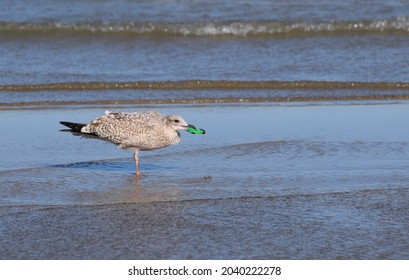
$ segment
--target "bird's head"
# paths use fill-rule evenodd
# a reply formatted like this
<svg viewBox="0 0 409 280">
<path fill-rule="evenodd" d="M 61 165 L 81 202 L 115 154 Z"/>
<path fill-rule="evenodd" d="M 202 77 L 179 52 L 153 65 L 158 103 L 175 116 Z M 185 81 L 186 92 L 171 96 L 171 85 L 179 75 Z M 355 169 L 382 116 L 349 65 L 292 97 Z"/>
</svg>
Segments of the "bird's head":
<svg viewBox="0 0 409 280">
<path fill-rule="evenodd" d="M 169 115 L 165 117 L 165 124 L 173 128 L 175 131 L 180 130 L 186 130 L 190 127 L 191 128 L 196 128 L 192 125 L 187 123 L 181 116 L 177 115 Z"/>
</svg>

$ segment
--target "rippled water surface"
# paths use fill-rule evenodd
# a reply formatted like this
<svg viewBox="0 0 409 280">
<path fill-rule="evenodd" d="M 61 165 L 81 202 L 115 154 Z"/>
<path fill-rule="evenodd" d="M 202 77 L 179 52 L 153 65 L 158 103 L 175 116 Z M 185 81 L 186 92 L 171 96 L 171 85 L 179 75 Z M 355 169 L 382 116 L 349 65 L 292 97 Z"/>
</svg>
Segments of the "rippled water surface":
<svg viewBox="0 0 409 280">
<path fill-rule="evenodd" d="M 61 108 L 2 111 L 0 126 L 3 132 L 12 125 L 13 131 L 2 136 L 0 173 L 1 183 L 2 234 L 10 236 L 3 241 L 5 258 L 102 258 L 122 258 L 131 256 L 141 258 L 406 258 L 407 235 L 400 229 L 408 227 L 407 213 L 409 133 L 405 126 L 408 121 L 407 103 L 372 103 L 326 104 L 289 103 L 265 104 L 260 103 L 248 105 L 205 105 L 134 107 L 114 107 L 108 109 L 127 110 L 155 110 L 165 113 L 180 113 L 190 122 L 206 129 L 207 134 L 201 136 L 184 133 L 182 141 L 176 146 L 151 152 L 140 152 L 142 177 L 134 178 L 134 168 L 130 152 L 118 150 L 114 145 L 93 139 L 85 139 L 60 130 L 59 120 L 84 121 L 102 113 L 102 108 Z M 137 248 L 143 243 L 157 244 L 141 250 L 129 250 L 122 241 L 115 245 L 105 239 L 107 233 L 131 243 Z M 20 235 L 27 230 L 40 245 L 40 251 L 32 251 L 32 242 L 18 242 L 12 237 Z M 82 249 L 58 253 L 67 243 L 74 247 L 86 241 L 90 233 L 96 238 L 93 244 L 84 244 Z M 251 246 L 238 249 L 235 244 L 244 238 L 248 238 L 248 234 L 258 236 L 254 241 L 258 247 Z M 189 235 L 182 243 L 186 250 L 173 250 L 181 241 L 167 239 L 169 234 L 174 236 Z M 121 227 L 124 234 L 134 235 L 137 228 L 144 237 L 128 239 L 112 231 Z M 233 234 L 239 228 L 242 232 L 226 244 L 226 234 Z M 206 233 L 209 226 L 217 233 L 211 241 Z M 55 239 L 59 227 L 64 229 L 61 242 Z M 396 239 L 380 247 L 391 234 Z M 43 242 L 54 242 L 52 246 L 43 247 Z M 334 245 L 332 238 L 343 240 Z M 97 232 L 89 226 L 102 229 Z M 43 226 L 30 226 L 33 222 Z M 126 227 L 129 222 L 135 227 Z M 77 229 L 69 229 L 74 224 Z"/>
<path fill-rule="evenodd" d="M 240 105 L 155 107 L 137 108 L 143 110 L 158 110 L 164 113 L 180 113 L 190 122 L 206 129 L 207 134 L 202 136 L 183 133 L 183 139 L 179 145 L 152 152 L 141 152 L 141 168 L 143 175 L 141 179 L 135 180 L 131 152 L 117 149 L 114 145 L 93 139 L 86 139 L 63 132 L 58 120 L 87 121 L 101 113 L 101 109 L 16 110 L 2 112 L 2 131 L 8 125 L 14 126 L 13 132 L 3 136 L 1 171 L 3 194 L 2 205 L 26 204 L 33 205 L 116 203 L 133 201 L 172 200 L 258 196 L 266 197 L 289 194 L 325 193 L 372 189 L 397 188 L 406 186 L 409 148 L 407 130 L 403 127 L 407 119 L 407 104 L 337 105 L 312 105 L 297 103 L 286 105 L 272 105 L 254 104 L 250 106 Z"/>
<path fill-rule="evenodd" d="M 292 81 L 308 80 L 319 81 L 392 82 L 407 82 L 406 59 L 409 34 L 408 5 L 403 1 L 373 1 L 369 4 L 363 4 L 359 1 L 345 1 L 341 3 L 331 3 L 327 1 L 163 1 L 125 1 L 70 1 L 43 1 L 34 5 L 31 1 L 7 2 L 7 8 L 0 12 L 0 52 L 9 54 L 0 58 L 1 73 L 0 85 L 26 85 L 62 82 L 110 82 L 173 81 L 198 79 L 213 80 L 269 80 Z"/>
<path fill-rule="evenodd" d="M 408 82 L 409 5 L 404 1 L 263 1 L 162 1 L 5 1 L 0 14 L 0 259 L 409 259 L 408 164 L 409 147 L 408 112 Z M 113 144 L 64 133 L 59 121 L 88 122 L 106 111 L 158 111 L 165 114 L 180 114 L 190 123 L 206 130 L 206 135 L 194 135 L 182 132 L 182 143 L 165 149 L 140 153 L 141 178 L 135 178 L 131 152 L 117 149 Z"/>
</svg>

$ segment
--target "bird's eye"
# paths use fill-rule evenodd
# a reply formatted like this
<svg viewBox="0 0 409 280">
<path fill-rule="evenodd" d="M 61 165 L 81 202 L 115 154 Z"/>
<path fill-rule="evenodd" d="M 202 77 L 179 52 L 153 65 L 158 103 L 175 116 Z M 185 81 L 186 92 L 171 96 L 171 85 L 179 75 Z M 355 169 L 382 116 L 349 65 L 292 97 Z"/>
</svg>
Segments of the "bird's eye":
<svg viewBox="0 0 409 280">
<path fill-rule="evenodd" d="M 174 123 L 179 123 L 181 121 L 177 120 L 173 120 L 176 122 Z"/>
</svg>

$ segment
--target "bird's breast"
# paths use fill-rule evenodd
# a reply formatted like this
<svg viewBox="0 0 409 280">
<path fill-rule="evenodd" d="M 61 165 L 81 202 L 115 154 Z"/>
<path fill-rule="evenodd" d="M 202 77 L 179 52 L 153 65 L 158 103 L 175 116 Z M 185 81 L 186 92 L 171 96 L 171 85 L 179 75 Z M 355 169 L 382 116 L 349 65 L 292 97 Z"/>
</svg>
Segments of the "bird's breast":
<svg viewBox="0 0 409 280">
<path fill-rule="evenodd" d="M 131 141 L 129 141 L 133 143 L 130 146 L 146 151 L 151 150 L 163 148 L 172 145 L 177 144 L 180 140 L 179 134 L 174 131 L 163 131 L 160 133 L 151 133 L 143 135 L 135 135 Z"/>
</svg>

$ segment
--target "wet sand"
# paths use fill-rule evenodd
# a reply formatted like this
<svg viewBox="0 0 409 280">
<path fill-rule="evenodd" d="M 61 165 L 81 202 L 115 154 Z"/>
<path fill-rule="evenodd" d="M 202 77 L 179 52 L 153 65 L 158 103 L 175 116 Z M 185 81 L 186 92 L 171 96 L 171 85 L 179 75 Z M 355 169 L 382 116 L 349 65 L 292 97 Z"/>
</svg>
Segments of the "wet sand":
<svg viewBox="0 0 409 280">
<path fill-rule="evenodd" d="M 2 208 L 2 258 L 19 259 L 407 259 L 409 255 L 409 240 L 408 236 L 409 224 L 409 193 L 407 189 L 363 191 L 351 193 L 335 193 L 320 195 L 302 195 L 206 200 L 196 200 L 172 202 L 132 203 L 86 206 L 40 207 L 29 206 L 16 208 L 12 207 Z"/>
<path fill-rule="evenodd" d="M 405 129 L 409 104 L 403 101 L 378 103 L 374 101 L 352 102 L 345 103 L 266 103 L 215 105 L 121 106 L 109 108 L 95 107 L 55 107 L 20 110 L 3 110 L 0 125 L 2 132 L 13 127 L 13 133 L 3 134 L 0 145 L 0 175 L 2 195 L 0 199 L 0 259 L 9 259 L 407 259 L 409 250 L 408 180 L 409 130 Z M 60 131 L 59 120 L 86 121 L 106 110 L 157 110 L 163 113 L 178 112 L 189 122 L 207 130 L 204 136 L 183 134 L 181 143 L 173 147 L 152 152 L 141 153 L 140 166 L 143 175 L 138 181 L 133 174 L 134 169 L 130 152 L 120 150 L 105 142 L 79 138 Z"/>
</svg>

